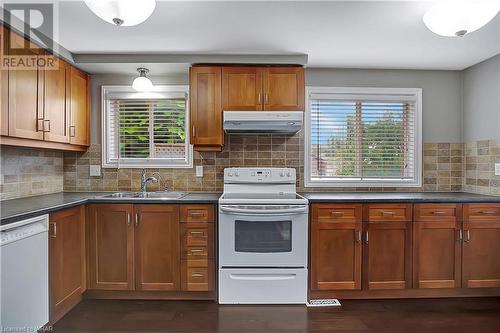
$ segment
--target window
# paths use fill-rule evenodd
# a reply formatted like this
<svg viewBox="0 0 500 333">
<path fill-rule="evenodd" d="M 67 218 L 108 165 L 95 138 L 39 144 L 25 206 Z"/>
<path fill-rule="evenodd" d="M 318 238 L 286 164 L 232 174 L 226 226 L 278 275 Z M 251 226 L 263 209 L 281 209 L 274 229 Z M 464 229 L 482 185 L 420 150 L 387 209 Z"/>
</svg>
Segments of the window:
<svg viewBox="0 0 500 333">
<path fill-rule="evenodd" d="M 347 186 L 368 187 L 417 187 L 421 185 L 421 89 L 357 88 L 341 88 L 307 87 L 307 106 L 305 136 L 305 187 L 343 187 Z"/>
<path fill-rule="evenodd" d="M 157 86 L 155 92 L 149 93 L 139 93 L 127 86 L 102 86 L 102 117 L 103 167 L 129 167 L 133 168 L 152 167 L 192 167 L 192 147 L 189 143 L 188 120 L 188 86 Z"/>
</svg>

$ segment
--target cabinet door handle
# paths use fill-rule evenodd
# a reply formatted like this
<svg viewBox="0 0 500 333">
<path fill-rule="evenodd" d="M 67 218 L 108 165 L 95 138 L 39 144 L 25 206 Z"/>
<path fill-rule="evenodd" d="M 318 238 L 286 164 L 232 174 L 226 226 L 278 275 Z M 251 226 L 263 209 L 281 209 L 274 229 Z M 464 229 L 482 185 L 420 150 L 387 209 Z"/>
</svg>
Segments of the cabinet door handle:
<svg viewBox="0 0 500 333">
<path fill-rule="evenodd" d="M 37 132 L 44 132 L 44 119 L 42 118 L 38 118 L 37 121 Z"/>
<path fill-rule="evenodd" d="M 196 128 L 193 124 L 192 129 L 192 134 L 193 138 L 196 137 Z"/>
<path fill-rule="evenodd" d="M 469 229 L 468 229 L 466 230 L 465 231 L 465 242 L 469 242 L 471 239 L 471 234 Z"/>
<path fill-rule="evenodd" d="M 127 215 L 127 225 L 130 226 L 131 224 L 131 215 L 129 212 Z"/>
<path fill-rule="evenodd" d="M 43 121 L 43 132 L 50 132 L 51 128 L 50 130 L 50 120 L 47 119 Z"/>
<path fill-rule="evenodd" d="M 76 135 L 76 127 L 72 125 L 70 127 L 70 137 L 75 137 Z"/>
<path fill-rule="evenodd" d="M 358 230 L 356 231 L 357 235 L 357 240 L 356 238 L 357 243 L 362 243 L 362 231 L 360 230 Z"/>
<path fill-rule="evenodd" d="M 57 238 L 57 223 L 53 222 L 55 223 L 51 223 L 53 227 L 53 233 L 49 236 L 52 238 Z"/>
<path fill-rule="evenodd" d="M 137 227 L 139 225 L 140 221 L 140 217 L 139 213 L 136 213 L 135 216 L 135 226 Z"/>
<path fill-rule="evenodd" d="M 261 93 L 258 93 L 257 100 L 257 104 L 260 105 L 261 103 Z"/>
<path fill-rule="evenodd" d="M 458 230 L 458 236 L 457 241 L 460 242 L 463 240 L 463 233 L 462 229 L 458 229 L 457 232 Z"/>
<path fill-rule="evenodd" d="M 366 231 L 365 234 L 365 244 L 368 244 L 369 242 L 369 231 Z"/>
<path fill-rule="evenodd" d="M 266 92 L 265 97 L 265 104 L 268 105 L 269 103 L 269 96 Z"/>
</svg>

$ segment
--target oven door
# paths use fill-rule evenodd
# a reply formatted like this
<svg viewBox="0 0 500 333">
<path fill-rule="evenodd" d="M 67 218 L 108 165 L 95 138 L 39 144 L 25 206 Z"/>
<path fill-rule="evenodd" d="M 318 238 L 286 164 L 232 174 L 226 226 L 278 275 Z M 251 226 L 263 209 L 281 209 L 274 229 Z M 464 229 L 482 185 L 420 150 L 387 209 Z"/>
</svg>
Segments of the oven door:
<svg viewBox="0 0 500 333">
<path fill-rule="evenodd" d="M 308 205 L 221 205 L 219 211 L 220 215 L 219 222 L 219 264 L 221 268 L 230 267 L 307 267 L 308 211 Z"/>
</svg>

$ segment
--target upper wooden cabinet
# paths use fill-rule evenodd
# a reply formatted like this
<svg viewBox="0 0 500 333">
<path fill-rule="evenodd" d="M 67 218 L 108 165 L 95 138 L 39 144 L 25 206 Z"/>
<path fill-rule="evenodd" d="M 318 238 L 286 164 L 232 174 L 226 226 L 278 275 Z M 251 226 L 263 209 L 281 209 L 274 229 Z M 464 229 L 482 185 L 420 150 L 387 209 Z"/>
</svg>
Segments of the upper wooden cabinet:
<svg viewBox="0 0 500 333">
<path fill-rule="evenodd" d="M 301 67 L 269 67 L 264 69 L 263 80 L 264 94 L 263 109 L 267 111 L 304 111 L 304 96 L 305 92 L 304 81 L 304 69 Z"/>
<path fill-rule="evenodd" d="M 55 64 L 54 68 L 10 69 L 3 72 L 0 80 L 1 86 L 1 144 L 41 148 L 84 151 L 89 144 L 90 132 L 90 100 L 89 77 L 85 74 L 57 57 L 53 57 Z M 25 43 L 25 38 L 2 27 L 2 38 L 7 38 L 11 46 L 21 48 Z M 32 44 L 31 57 L 46 57 L 50 55 L 45 51 Z"/>
<path fill-rule="evenodd" d="M 70 119 L 71 119 L 69 127 L 70 141 L 71 144 L 82 145 L 89 145 L 90 141 L 90 90 L 89 85 L 90 81 L 88 75 L 71 66 L 69 82 L 69 93 L 70 99 L 69 103 L 70 113 Z"/>
<path fill-rule="evenodd" d="M 191 106 L 190 110 L 191 122 L 191 142 L 194 146 L 195 150 L 213 150 L 220 151 L 224 143 L 223 138 L 221 96 L 221 87 L 222 67 L 192 67 L 190 70 L 190 92 Z"/>
<path fill-rule="evenodd" d="M 224 111 L 304 111 L 304 69 L 301 67 L 223 67 L 222 91 Z"/>
<path fill-rule="evenodd" d="M 222 71 L 223 75 L 222 82 L 223 110 L 228 111 L 261 111 L 263 108 L 264 93 L 262 89 L 262 85 L 263 69 L 258 67 L 224 67 Z"/>
</svg>

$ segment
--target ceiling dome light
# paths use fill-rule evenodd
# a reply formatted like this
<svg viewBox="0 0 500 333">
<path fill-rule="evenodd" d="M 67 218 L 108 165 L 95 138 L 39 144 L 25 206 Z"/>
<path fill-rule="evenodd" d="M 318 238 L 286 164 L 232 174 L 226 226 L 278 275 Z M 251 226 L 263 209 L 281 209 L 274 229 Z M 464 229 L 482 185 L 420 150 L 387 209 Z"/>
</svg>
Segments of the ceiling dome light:
<svg viewBox="0 0 500 333">
<path fill-rule="evenodd" d="M 156 5 L 156 0 L 84 0 L 86 4 L 92 12 L 105 21 L 118 26 L 132 26 L 140 24 L 150 17 L 154 10 Z"/>
<path fill-rule="evenodd" d="M 442 36 L 455 36 L 462 37 L 467 34 L 479 29 L 492 20 L 497 14 L 500 9 L 500 1 L 494 0 L 451 0 L 447 0 L 439 3 L 433 7 L 423 16 L 423 20 L 426 26 L 433 32 Z"/>
<path fill-rule="evenodd" d="M 139 73 L 139 77 L 135 78 L 132 84 L 133 89 L 140 92 L 148 92 L 153 90 L 153 84 L 149 78 L 147 76 L 149 70 L 141 67 L 142 68 L 136 68 Z"/>
</svg>

